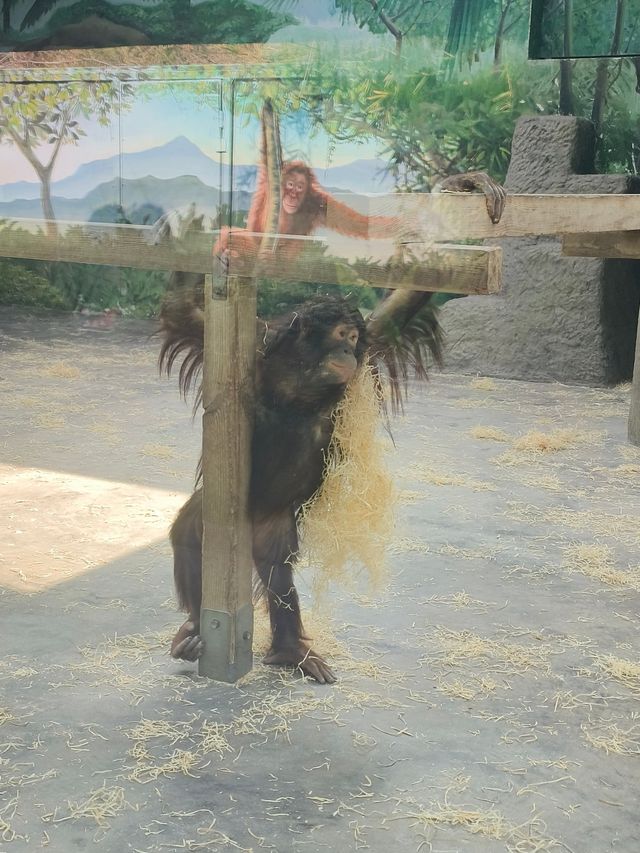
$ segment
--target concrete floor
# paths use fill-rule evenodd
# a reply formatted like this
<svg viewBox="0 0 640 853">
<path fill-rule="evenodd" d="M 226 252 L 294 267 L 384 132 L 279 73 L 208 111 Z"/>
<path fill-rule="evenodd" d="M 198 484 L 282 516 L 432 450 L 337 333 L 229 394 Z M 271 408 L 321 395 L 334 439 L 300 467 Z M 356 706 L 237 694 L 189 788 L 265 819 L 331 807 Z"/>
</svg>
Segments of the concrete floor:
<svg viewBox="0 0 640 853">
<path fill-rule="evenodd" d="M 394 430 L 397 449 L 392 462 L 400 490 L 397 539 L 390 545 L 390 586 L 376 595 L 363 586 L 354 599 L 338 587 L 308 621 L 315 648 L 335 665 L 341 680 L 325 688 L 260 664 L 236 687 L 209 682 L 167 657 L 167 641 L 181 620 L 173 601 L 167 524 L 189 490 L 199 450 L 199 420 L 193 422 L 173 383 L 156 378 L 157 345 L 143 323 L 98 330 L 71 318 L 39 318 L 4 310 L 0 316 L 0 607 L 4 653 L 0 663 L 0 850 L 89 850 L 98 841 L 106 851 L 222 850 L 319 851 L 418 851 L 632 853 L 640 849 L 638 810 L 640 719 L 639 605 L 640 601 L 640 451 L 625 442 L 629 389 L 604 390 L 441 375 L 416 394 Z M 518 448 L 516 439 L 535 430 L 552 435 L 563 448 L 538 452 Z M 309 570 L 302 570 L 299 587 L 310 589 Z"/>
</svg>

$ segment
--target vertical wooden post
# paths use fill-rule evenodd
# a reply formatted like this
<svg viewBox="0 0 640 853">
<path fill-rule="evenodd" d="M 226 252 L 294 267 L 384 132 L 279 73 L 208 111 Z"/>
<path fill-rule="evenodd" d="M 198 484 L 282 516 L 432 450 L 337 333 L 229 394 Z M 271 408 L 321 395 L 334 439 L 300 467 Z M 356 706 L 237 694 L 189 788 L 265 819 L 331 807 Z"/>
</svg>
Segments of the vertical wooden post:
<svg viewBox="0 0 640 853">
<path fill-rule="evenodd" d="M 640 316 L 639 314 L 638 327 L 636 341 L 636 347 L 633 377 L 631 395 L 631 403 L 628 424 L 628 438 L 631 443 L 640 446 Z"/>
<path fill-rule="evenodd" d="M 215 269 L 212 284 L 208 280 L 205 290 L 205 348 L 203 386 L 203 522 L 204 526 L 201 617 L 200 632 L 204 642 L 204 652 L 199 662 L 199 674 L 232 683 L 252 668 L 253 611 L 252 606 L 252 533 L 248 510 L 256 341 L 256 280 L 228 275 L 219 259 L 214 258 Z"/>
</svg>

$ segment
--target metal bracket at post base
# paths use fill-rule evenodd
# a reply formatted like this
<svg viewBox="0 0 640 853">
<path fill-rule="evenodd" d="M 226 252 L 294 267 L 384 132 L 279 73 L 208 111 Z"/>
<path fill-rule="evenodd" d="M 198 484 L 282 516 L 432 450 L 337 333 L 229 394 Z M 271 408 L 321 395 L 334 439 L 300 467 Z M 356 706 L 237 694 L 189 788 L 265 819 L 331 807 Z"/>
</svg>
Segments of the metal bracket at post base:
<svg viewBox="0 0 640 853">
<path fill-rule="evenodd" d="M 253 606 L 249 604 L 243 606 L 233 614 L 228 612 L 205 609 L 201 610 L 200 633 L 204 646 L 204 651 L 199 660 L 199 675 L 229 683 L 237 681 L 252 669 L 253 661 L 252 645 L 253 633 Z"/>
</svg>

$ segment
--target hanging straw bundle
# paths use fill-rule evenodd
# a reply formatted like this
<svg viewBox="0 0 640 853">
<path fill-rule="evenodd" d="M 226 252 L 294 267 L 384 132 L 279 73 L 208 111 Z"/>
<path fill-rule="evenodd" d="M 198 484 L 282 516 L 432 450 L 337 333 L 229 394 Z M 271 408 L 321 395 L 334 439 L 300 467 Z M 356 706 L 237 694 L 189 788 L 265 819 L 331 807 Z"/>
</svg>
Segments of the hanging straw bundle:
<svg viewBox="0 0 640 853">
<path fill-rule="evenodd" d="M 379 586 L 386 574 L 386 549 L 394 524 L 393 511 L 395 492 L 391 477 L 385 464 L 391 441 L 380 435 L 382 391 L 370 364 L 364 363 L 348 386 L 347 393 L 335 411 L 333 436 L 326 458 L 324 480 L 320 490 L 301 508 L 300 521 L 303 554 L 318 570 L 314 583 L 316 594 L 325 590 L 330 580 L 344 580 L 347 572 L 359 567 L 365 569 L 373 586 Z"/>
</svg>

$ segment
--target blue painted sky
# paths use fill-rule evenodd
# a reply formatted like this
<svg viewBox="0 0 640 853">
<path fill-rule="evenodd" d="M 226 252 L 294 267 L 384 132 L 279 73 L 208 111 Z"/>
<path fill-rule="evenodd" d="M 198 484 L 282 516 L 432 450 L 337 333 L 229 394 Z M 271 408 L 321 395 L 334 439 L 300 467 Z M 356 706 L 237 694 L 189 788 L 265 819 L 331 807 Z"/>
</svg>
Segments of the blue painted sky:
<svg viewBox="0 0 640 853">
<path fill-rule="evenodd" d="M 57 180 L 69 176 L 83 163 L 112 156 L 120 151 L 134 152 L 161 145 L 180 135 L 186 136 L 211 158 L 218 159 L 218 114 L 205 99 L 191 96 L 178 84 L 167 85 L 163 82 L 145 97 L 137 98 L 131 110 L 123 113 L 119 121 L 116 116 L 109 127 L 102 127 L 94 120 L 81 119 L 81 125 L 87 134 L 77 145 L 68 145 L 61 148 L 52 179 Z M 303 127 L 283 118 L 281 122 L 285 156 L 304 159 L 319 169 L 332 165 L 342 165 L 357 159 L 372 158 L 378 155 L 377 147 L 370 143 L 356 144 L 342 143 L 331 150 L 330 141 L 323 132 L 310 136 Z M 3 145 L 0 149 L 0 185 L 21 180 L 34 181 L 37 177 L 31 166 L 13 145 Z M 236 163 L 256 163 L 257 143 L 257 122 L 236 133 Z M 42 160 L 47 161 L 52 147 L 43 145 L 38 154 Z"/>
</svg>

